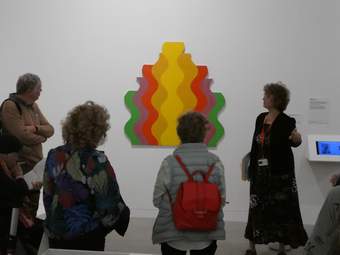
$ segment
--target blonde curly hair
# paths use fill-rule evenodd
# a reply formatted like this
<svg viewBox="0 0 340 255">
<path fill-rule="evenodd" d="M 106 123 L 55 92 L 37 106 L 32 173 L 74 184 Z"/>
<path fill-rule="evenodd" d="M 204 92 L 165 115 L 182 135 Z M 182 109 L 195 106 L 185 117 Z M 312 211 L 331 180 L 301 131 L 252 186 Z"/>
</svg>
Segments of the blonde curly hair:
<svg viewBox="0 0 340 255">
<path fill-rule="evenodd" d="M 86 147 L 90 147 L 95 148 L 105 142 L 106 133 L 110 127 L 109 120 L 110 116 L 105 107 L 101 106 L 97 104 L 92 101 L 88 101 L 83 104 L 77 106 L 71 110 L 68 114 L 66 118 L 62 123 L 62 134 L 64 142 L 70 144 L 77 149 Z"/>
</svg>

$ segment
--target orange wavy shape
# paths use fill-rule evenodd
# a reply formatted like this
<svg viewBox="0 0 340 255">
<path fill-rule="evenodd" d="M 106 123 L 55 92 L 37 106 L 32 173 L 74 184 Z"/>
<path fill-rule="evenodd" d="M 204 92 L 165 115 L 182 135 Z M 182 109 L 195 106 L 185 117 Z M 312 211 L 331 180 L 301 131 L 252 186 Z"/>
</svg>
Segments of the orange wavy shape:
<svg viewBox="0 0 340 255">
<path fill-rule="evenodd" d="M 148 112 L 148 115 L 142 127 L 143 133 L 146 139 L 150 145 L 158 145 L 158 141 L 152 133 L 151 128 L 153 124 L 154 124 L 158 117 L 158 113 L 156 109 L 153 107 L 151 99 L 158 87 L 157 81 L 154 78 L 152 74 L 152 65 L 143 65 L 142 71 L 143 75 L 147 81 L 148 85 L 149 85 L 147 90 L 143 96 L 142 97 L 142 101 L 146 108 Z"/>
<path fill-rule="evenodd" d="M 158 114 L 158 118 L 157 119 L 151 128 L 151 130 L 153 134 L 159 142 L 160 143 L 161 136 L 167 126 L 167 122 L 166 120 L 160 111 L 162 105 L 168 96 L 163 83 L 162 85 L 162 81 L 161 77 L 168 67 L 168 62 L 164 54 L 161 53 L 157 62 L 153 65 L 152 70 L 153 77 L 156 81 L 158 85 L 157 90 L 153 95 L 152 100 L 152 104 L 155 109 L 157 109 Z"/>
<path fill-rule="evenodd" d="M 185 112 L 189 110 L 193 110 L 195 107 L 197 103 L 197 98 L 193 92 L 191 86 L 192 82 L 195 78 L 197 76 L 198 72 L 197 66 L 192 62 L 191 55 L 189 54 L 181 54 L 178 58 L 177 63 L 179 67 L 180 67 L 183 74 L 183 78 L 178 87 L 177 91 L 178 97 L 181 101 L 183 104 L 183 111 Z"/>
</svg>

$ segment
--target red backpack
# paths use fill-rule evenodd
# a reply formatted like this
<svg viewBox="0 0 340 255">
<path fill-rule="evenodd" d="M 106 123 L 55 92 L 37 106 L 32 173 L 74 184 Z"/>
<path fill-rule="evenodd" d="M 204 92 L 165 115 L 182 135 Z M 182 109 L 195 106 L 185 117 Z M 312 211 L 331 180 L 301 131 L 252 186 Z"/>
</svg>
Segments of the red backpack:
<svg viewBox="0 0 340 255">
<path fill-rule="evenodd" d="M 200 171 L 196 171 L 191 175 L 187 168 L 180 157 L 177 154 L 175 157 L 188 178 L 188 181 L 182 182 L 177 192 L 176 199 L 171 205 L 173 218 L 175 226 L 179 230 L 208 231 L 215 230 L 217 226 L 217 219 L 221 206 L 221 196 L 217 184 L 211 183 L 208 180 L 214 168 L 215 164 L 210 165 L 207 173 Z M 201 174 L 203 178 L 203 182 L 195 181 L 193 177 L 197 174 Z"/>
</svg>

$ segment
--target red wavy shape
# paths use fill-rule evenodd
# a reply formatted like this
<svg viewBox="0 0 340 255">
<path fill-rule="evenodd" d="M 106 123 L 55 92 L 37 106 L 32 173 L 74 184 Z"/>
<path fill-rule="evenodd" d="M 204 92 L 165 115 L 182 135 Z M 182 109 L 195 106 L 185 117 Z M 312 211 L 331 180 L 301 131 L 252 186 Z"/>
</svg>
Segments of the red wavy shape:
<svg viewBox="0 0 340 255">
<path fill-rule="evenodd" d="M 208 101 L 206 96 L 202 90 L 201 88 L 201 84 L 202 82 L 208 74 L 208 70 L 207 66 L 197 66 L 198 70 L 197 76 L 195 78 L 192 82 L 191 87 L 191 88 L 193 92 L 196 96 L 197 100 L 197 104 L 195 108 L 195 111 L 202 112 L 206 106 L 207 102 Z"/>
<path fill-rule="evenodd" d="M 143 65 L 142 71 L 143 75 L 147 81 L 148 85 L 149 85 L 147 90 L 146 90 L 144 95 L 142 97 L 142 101 L 148 112 L 148 115 L 146 119 L 142 128 L 144 136 L 150 145 L 158 145 L 158 141 L 157 140 L 153 135 L 151 129 L 152 125 L 154 124 L 158 117 L 158 113 L 156 109 L 154 108 L 152 104 L 151 99 L 158 87 L 158 83 L 157 82 L 154 78 L 152 74 L 152 69 L 153 65 Z"/>
</svg>

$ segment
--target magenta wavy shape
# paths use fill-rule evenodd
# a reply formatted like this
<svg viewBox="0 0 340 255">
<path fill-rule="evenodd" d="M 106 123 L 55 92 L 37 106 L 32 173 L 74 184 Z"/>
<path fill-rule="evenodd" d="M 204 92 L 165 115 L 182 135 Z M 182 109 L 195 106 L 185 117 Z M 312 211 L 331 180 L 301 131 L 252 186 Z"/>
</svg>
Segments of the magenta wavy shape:
<svg viewBox="0 0 340 255">
<path fill-rule="evenodd" d="M 205 107 L 202 112 L 206 117 L 207 115 L 208 118 L 209 114 L 215 105 L 216 104 L 216 100 L 214 94 L 211 92 L 210 88 L 212 84 L 213 80 L 211 79 L 204 79 L 201 83 L 201 87 L 200 85 L 201 90 L 206 97 L 206 99 L 207 103 L 206 103 Z M 216 128 L 210 122 L 209 129 L 205 138 L 205 143 L 208 144 L 209 142 L 215 134 L 216 132 Z"/>
<path fill-rule="evenodd" d="M 216 101 L 214 95 L 211 91 L 210 88 L 213 82 L 213 80 L 207 78 L 203 80 L 202 81 L 200 85 L 200 89 L 205 98 L 206 103 L 203 109 L 201 109 L 201 112 L 205 114 L 208 117 L 209 114 L 215 105 Z"/>
</svg>

